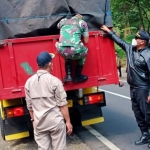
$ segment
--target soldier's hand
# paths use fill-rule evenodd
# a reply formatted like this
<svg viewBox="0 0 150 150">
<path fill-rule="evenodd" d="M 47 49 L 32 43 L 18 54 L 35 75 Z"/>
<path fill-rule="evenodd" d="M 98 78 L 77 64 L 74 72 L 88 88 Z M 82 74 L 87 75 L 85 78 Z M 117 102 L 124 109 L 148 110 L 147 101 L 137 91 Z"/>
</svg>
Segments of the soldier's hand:
<svg viewBox="0 0 150 150">
<path fill-rule="evenodd" d="M 146 102 L 150 103 L 150 96 L 148 96 L 148 101 Z"/>
<path fill-rule="evenodd" d="M 107 32 L 110 32 L 109 28 L 105 25 L 103 25 L 100 27 L 103 31 Z"/>
<path fill-rule="evenodd" d="M 72 131 L 73 131 L 73 127 L 71 123 L 67 123 L 66 121 L 67 133 L 69 135 L 71 135 Z"/>
</svg>

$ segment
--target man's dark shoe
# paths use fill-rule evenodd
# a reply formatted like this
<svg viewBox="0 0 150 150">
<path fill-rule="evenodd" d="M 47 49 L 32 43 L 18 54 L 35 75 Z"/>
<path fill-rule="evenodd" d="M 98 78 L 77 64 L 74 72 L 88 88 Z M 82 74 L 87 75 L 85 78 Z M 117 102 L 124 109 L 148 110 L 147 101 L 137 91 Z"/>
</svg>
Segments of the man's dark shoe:
<svg viewBox="0 0 150 150">
<path fill-rule="evenodd" d="M 142 145 L 148 143 L 150 139 L 150 134 L 147 132 L 143 132 L 142 136 L 141 136 L 140 140 L 136 141 L 135 140 L 135 145 Z"/>
<path fill-rule="evenodd" d="M 77 83 L 84 82 L 88 80 L 88 76 L 83 75 L 81 74 L 83 67 L 84 66 L 81 66 L 77 65 L 75 75 L 74 81 L 72 82 Z"/>
<path fill-rule="evenodd" d="M 73 81 L 72 78 L 71 74 L 72 76 L 72 65 L 70 60 L 66 60 L 65 64 L 66 76 L 63 80 L 63 82 L 69 82 Z"/>
</svg>

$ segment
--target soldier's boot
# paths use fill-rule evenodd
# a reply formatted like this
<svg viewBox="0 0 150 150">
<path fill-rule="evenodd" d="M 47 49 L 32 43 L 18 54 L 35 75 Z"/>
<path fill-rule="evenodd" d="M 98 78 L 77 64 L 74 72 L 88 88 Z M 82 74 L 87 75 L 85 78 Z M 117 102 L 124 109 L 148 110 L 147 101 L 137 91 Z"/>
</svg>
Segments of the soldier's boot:
<svg viewBox="0 0 150 150">
<path fill-rule="evenodd" d="M 73 82 L 76 83 L 84 82 L 88 80 L 88 76 L 82 75 L 81 73 L 83 69 L 83 66 L 77 65 L 76 68 L 75 77 Z"/>
<path fill-rule="evenodd" d="M 150 139 L 150 135 L 149 132 L 143 132 L 141 138 L 139 140 L 135 141 L 135 145 L 142 145 L 148 143 Z"/>
<path fill-rule="evenodd" d="M 65 77 L 63 80 L 63 82 L 69 82 L 73 81 L 72 77 L 71 74 L 72 76 L 71 70 L 72 72 L 72 65 L 70 60 L 66 60 L 65 63 L 66 76 Z"/>
</svg>

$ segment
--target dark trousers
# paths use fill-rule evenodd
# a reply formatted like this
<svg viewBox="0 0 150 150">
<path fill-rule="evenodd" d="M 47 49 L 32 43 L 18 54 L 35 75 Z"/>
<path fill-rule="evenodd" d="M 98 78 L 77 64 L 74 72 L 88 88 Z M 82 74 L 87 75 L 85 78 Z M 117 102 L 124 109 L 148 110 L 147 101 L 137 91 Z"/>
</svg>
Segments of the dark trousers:
<svg viewBox="0 0 150 150">
<path fill-rule="evenodd" d="M 118 66 L 119 76 L 120 77 L 122 77 L 121 66 Z"/>
<path fill-rule="evenodd" d="M 132 105 L 132 109 L 134 113 L 136 120 L 141 131 L 142 132 L 147 132 L 150 124 L 150 103 L 147 103 L 149 92 L 150 91 L 146 89 L 142 89 L 130 88 L 131 99 Z"/>
</svg>

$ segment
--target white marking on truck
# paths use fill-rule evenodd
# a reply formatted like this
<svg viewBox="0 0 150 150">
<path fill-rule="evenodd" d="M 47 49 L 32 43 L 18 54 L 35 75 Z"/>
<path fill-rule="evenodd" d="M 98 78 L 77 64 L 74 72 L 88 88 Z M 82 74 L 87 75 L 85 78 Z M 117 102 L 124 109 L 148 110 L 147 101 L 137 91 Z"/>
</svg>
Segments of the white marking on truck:
<svg viewBox="0 0 150 150">
<path fill-rule="evenodd" d="M 94 129 L 90 126 L 85 126 L 86 129 L 92 134 L 100 141 L 104 144 L 111 150 L 122 150 L 120 149 L 107 139 Z"/>
</svg>

